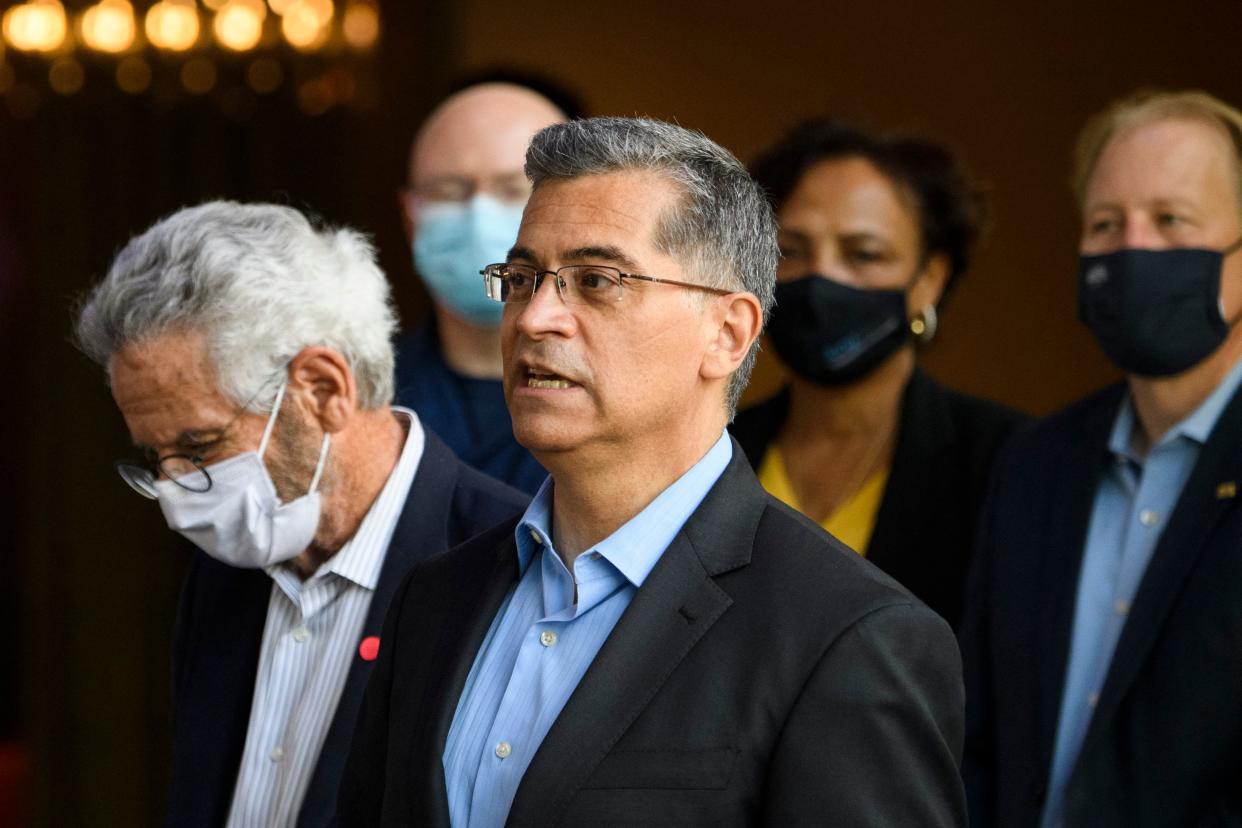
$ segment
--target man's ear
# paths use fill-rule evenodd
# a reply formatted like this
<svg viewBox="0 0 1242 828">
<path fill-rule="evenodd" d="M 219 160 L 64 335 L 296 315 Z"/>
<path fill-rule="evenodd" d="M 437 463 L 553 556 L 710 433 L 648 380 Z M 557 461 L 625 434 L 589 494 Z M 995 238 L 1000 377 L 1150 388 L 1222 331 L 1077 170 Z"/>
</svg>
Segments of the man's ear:
<svg viewBox="0 0 1242 828">
<path fill-rule="evenodd" d="M 741 365 L 762 328 L 762 309 L 758 299 L 751 293 L 745 291 L 732 293 L 714 300 L 711 314 L 712 326 L 709 332 L 709 342 L 701 365 L 700 374 L 704 379 L 718 379 L 728 377 Z"/>
<path fill-rule="evenodd" d="M 294 398 L 298 399 L 319 422 L 325 432 L 334 433 L 343 429 L 358 409 L 356 380 L 343 355 L 334 349 L 320 346 L 303 348 L 291 361 L 288 371 L 288 388 Z"/>
</svg>

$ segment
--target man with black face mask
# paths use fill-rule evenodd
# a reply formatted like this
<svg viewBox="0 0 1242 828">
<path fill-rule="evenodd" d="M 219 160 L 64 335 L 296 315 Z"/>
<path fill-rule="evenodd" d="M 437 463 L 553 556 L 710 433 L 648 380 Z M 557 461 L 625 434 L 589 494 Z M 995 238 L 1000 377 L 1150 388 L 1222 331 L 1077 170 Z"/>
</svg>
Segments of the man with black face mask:
<svg viewBox="0 0 1242 828">
<path fill-rule="evenodd" d="M 968 693 L 968 743 L 965 770 L 975 825 L 1099 826 L 1233 824 L 1242 819 L 1242 600 L 1242 511 L 1237 498 L 1242 469 L 1242 214 L 1242 113 L 1201 91 L 1137 96 L 1118 102 L 1088 125 L 1079 140 L 1076 183 L 1083 215 L 1078 314 L 1128 380 L 1080 402 L 1015 439 L 1002 455 L 985 510 L 962 638 Z"/>
</svg>

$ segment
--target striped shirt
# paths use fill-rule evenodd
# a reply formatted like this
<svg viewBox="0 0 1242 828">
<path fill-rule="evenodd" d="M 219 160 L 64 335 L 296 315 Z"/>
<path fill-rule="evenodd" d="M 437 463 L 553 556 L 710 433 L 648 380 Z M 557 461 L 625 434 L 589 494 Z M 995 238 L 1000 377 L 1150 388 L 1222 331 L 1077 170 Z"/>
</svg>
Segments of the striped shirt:
<svg viewBox="0 0 1242 828">
<path fill-rule="evenodd" d="M 408 422 L 408 432 L 399 461 L 353 537 L 304 582 L 287 563 L 266 568 L 273 582 L 262 641 L 247 735 L 227 825 L 231 828 L 264 828 L 294 825 L 342 692 L 395 526 L 402 511 L 424 448 L 424 432 L 415 413 L 395 406 L 392 411 Z"/>
</svg>

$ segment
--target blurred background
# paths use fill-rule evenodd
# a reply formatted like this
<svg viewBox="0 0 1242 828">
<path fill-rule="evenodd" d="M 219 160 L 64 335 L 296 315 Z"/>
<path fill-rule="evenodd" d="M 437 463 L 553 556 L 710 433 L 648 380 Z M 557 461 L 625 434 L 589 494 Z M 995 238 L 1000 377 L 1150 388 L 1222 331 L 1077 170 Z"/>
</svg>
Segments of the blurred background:
<svg viewBox="0 0 1242 828">
<path fill-rule="evenodd" d="M 0 521 L 9 528 L 0 556 L 0 825 L 151 825 L 160 821 L 166 770 L 170 634 L 184 561 L 155 506 L 134 496 L 112 471 L 111 460 L 127 455 L 129 440 L 99 371 L 68 343 L 74 304 L 126 239 L 180 206 L 215 197 L 283 202 L 363 230 L 375 238 L 407 328 L 417 323 L 427 303 L 400 228 L 397 201 L 412 133 L 434 102 L 461 77 L 496 68 L 541 75 L 574 92 L 588 114 L 651 115 L 701 130 L 747 160 L 800 118 L 834 113 L 875 128 L 923 132 L 957 149 L 990 193 L 993 218 L 976 260 L 944 314 L 941 334 L 922 364 L 950 385 L 1042 415 L 1116 378 L 1074 316 L 1077 222 L 1067 183 L 1072 139 L 1084 120 L 1112 99 L 1141 87 L 1200 88 L 1242 105 L 1242 0 L 1198 0 L 1178 7 L 1144 0 L 999 4 L 983 0 L 778 3 L 630 0 L 626 3 L 474 0 L 33 0 L 2 3 L 4 44 L 0 64 Z M 774 391 L 780 377 L 771 362 L 762 364 L 748 399 Z"/>
</svg>

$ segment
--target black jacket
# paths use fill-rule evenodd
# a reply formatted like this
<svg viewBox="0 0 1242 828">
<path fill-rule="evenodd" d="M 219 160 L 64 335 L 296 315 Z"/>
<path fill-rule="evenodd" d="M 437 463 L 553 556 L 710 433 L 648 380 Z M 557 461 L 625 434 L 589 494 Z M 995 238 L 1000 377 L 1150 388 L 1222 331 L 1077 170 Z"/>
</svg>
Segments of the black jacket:
<svg viewBox="0 0 1242 828">
<path fill-rule="evenodd" d="M 1027 419 L 1024 415 L 1000 405 L 950 390 L 916 369 L 903 393 L 894 458 L 865 557 L 886 572 L 956 627 L 960 617 L 979 510 L 993 459 L 1008 434 Z M 743 447 L 754 468 L 758 469 L 771 442 L 777 437 L 788 415 L 790 399 L 787 389 L 771 399 L 739 413 L 730 429 Z"/>
<path fill-rule="evenodd" d="M 198 550 L 192 560 L 182 594 L 174 640 L 173 715 L 168 824 L 172 826 L 221 826 L 227 819 L 245 742 L 272 579 L 262 570 L 228 567 Z M 443 551 L 522 511 L 526 496 L 462 464 L 430 430 L 425 430 L 426 445 L 404 507 L 397 522 L 360 637 L 377 636 L 393 592 L 412 564 Z M 347 679 L 298 818 L 299 826 L 329 825 L 335 810 L 336 792 L 362 694 L 375 662 L 363 660 L 355 650 Z"/>
<path fill-rule="evenodd" d="M 960 663 L 950 628 L 892 580 L 762 490 L 736 444 L 731 463 L 658 561 L 572 694 L 526 771 L 508 816 L 510 826 L 699 825 L 962 825 L 965 805 L 957 765 L 962 724 Z M 461 691 L 489 625 L 519 576 L 513 521 L 413 570 L 395 598 L 385 626 L 385 644 L 363 704 L 339 798 L 342 826 L 449 825 L 442 754 Z"/>
<path fill-rule="evenodd" d="M 1242 511 L 1237 494 L 1242 483 L 1242 392 L 1230 401 L 1200 454 L 1155 549 L 1130 609 L 1065 796 L 1067 826 L 1186 826 L 1242 824 Z M 1066 671 L 1083 551 L 1098 482 L 1110 458 L 1106 443 L 1124 390 L 1116 386 L 1075 405 L 1014 438 L 1001 457 L 983 516 L 962 637 L 968 692 L 968 754 L 964 769 L 971 795 L 972 823 L 981 826 L 1035 826 L 1044 805 Z"/>
</svg>

